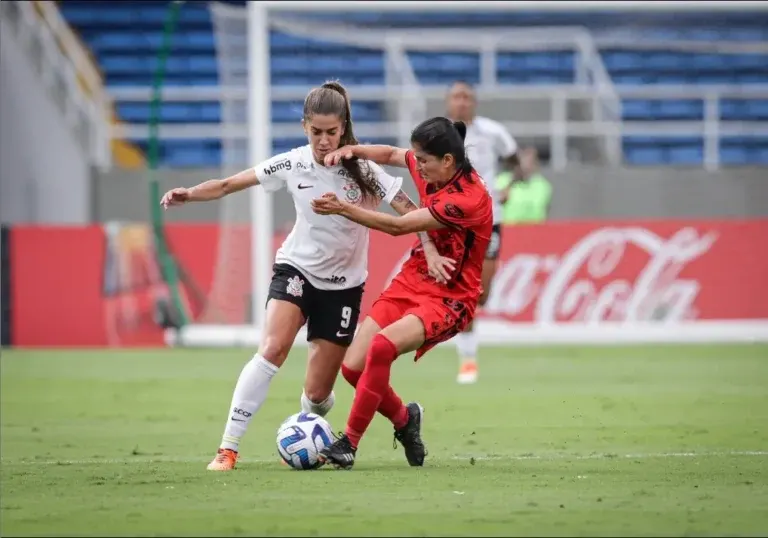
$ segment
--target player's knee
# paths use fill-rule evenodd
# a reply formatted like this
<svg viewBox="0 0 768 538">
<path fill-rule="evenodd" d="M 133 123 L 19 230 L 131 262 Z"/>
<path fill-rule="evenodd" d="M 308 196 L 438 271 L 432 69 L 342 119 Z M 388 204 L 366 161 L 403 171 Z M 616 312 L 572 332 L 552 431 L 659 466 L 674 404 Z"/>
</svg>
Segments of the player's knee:
<svg viewBox="0 0 768 538">
<path fill-rule="evenodd" d="M 371 366 L 390 365 L 397 357 L 397 348 L 393 342 L 382 333 L 378 333 L 372 340 L 370 346 L 366 359 L 366 368 Z"/>
<path fill-rule="evenodd" d="M 347 366 L 346 364 L 342 364 L 341 371 L 344 378 L 352 387 L 356 387 L 359 380 L 362 374 L 362 370 L 357 370 Z"/>
<path fill-rule="evenodd" d="M 285 360 L 292 346 L 293 342 L 282 341 L 281 339 L 267 335 L 260 346 L 259 354 L 273 364 L 280 366 Z"/>
</svg>

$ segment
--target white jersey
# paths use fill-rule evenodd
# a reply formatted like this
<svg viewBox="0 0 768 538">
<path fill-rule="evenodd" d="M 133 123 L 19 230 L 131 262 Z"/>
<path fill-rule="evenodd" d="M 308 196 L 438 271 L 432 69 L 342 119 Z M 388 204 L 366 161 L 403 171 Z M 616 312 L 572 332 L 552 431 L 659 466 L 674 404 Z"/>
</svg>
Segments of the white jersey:
<svg viewBox="0 0 768 538">
<path fill-rule="evenodd" d="M 369 229 L 338 215 L 321 215 L 314 213 L 310 205 L 311 201 L 327 192 L 334 192 L 342 200 L 357 204 L 363 204 L 362 193 L 343 166 L 326 167 L 315 162 L 309 145 L 273 157 L 261 163 L 254 169 L 261 185 L 268 191 L 273 192 L 285 186 L 293 198 L 296 212 L 296 220 L 293 228 L 276 254 L 275 262 L 289 264 L 303 273 L 311 285 L 319 289 L 336 290 L 352 288 L 363 284 L 367 277 Z M 378 181 L 376 187 L 378 191 L 377 199 L 365 202 L 364 208 L 375 209 L 382 201 L 390 203 L 402 187 L 402 177 L 389 176 L 378 164 L 360 159 L 361 168 L 370 167 Z"/>
<path fill-rule="evenodd" d="M 465 142 L 468 154 L 474 168 L 483 179 L 492 195 L 493 201 L 493 219 L 494 225 L 502 221 L 503 207 L 499 199 L 499 194 L 495 187 L 496 178 L 499 173 L 499 159 L 508 158 L 517 152 L 517 143 L 502 124 L 488 118 L 477 116 L 467 127 Z"/>
</svg>

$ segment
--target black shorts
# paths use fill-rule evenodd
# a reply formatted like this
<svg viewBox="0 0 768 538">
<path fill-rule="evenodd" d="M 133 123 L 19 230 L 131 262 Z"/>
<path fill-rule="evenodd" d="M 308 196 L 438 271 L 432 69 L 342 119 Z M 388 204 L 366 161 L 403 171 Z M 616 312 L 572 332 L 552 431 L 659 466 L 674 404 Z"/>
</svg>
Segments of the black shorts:
<svg viewBox="0 0 768 538">
<path fill-rule="evenodd" d="M 349 346 L 352 341 L 358 322 L 360 311 L 364 285 L 348 289 L 338 290 L 323 290 L 315 288 L 299 270 L 287 264 L 275 264 L 267 301 L 274 299 L 286 301 L 296 305 L 300 308 L 307 322 L 307 340 L 324 339 L 343 346 Z"/>
<path fill-rule="evenodd" d="M 485 258 L 489 260 L 497 260 L 500 254 L 501 242 L 501 231 L 502 227 L 501 224 L 493 224 L 492 231 L 490 241 L 486 253 Z"/>
</svg>

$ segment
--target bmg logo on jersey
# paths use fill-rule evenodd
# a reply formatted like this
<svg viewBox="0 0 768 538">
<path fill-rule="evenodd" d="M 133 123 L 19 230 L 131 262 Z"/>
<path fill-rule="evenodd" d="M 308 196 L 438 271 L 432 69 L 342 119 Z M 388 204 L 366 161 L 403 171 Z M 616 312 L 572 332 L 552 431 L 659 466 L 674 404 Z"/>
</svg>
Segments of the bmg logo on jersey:
<svg viewBox="0 0 768 538">
<path fill-rule="evenodd" d="M 270 175 L 279 171 L 282 170 L 290 171 L 292 168 L 291 160 L 285 159 L 272 164 L 268 167 L 263 168 L 266 175 Z"/>
</svg>

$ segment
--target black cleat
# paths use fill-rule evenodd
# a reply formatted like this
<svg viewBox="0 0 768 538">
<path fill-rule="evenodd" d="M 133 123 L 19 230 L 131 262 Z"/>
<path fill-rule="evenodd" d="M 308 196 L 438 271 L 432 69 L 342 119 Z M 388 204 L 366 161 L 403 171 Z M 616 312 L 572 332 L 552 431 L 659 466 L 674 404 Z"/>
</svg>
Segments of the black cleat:
<svg viewBox="0 0 768 538">
<path fill-rule="evenodd" d="M 322 465 L 330 463 L 337 468 L 346 469 L 351 469 L 355 461 L 356 450 L 351 444 L 347 436 L 343 433 L 335 442 L 320 451 L 318 458 Z"/>
<path fill-rule="evenodd" d="M 427 451 L 420 434 L 421 430 L 423 411 L 422 406 L 414 402 L 407 404 L 408 416 L 409 414 L 408 423 L 402 428 L 395 431 L 394 435 L 395 439 L 403 445 L 407 460 L 410 466 L 423 466 Z"/>
</svg>

